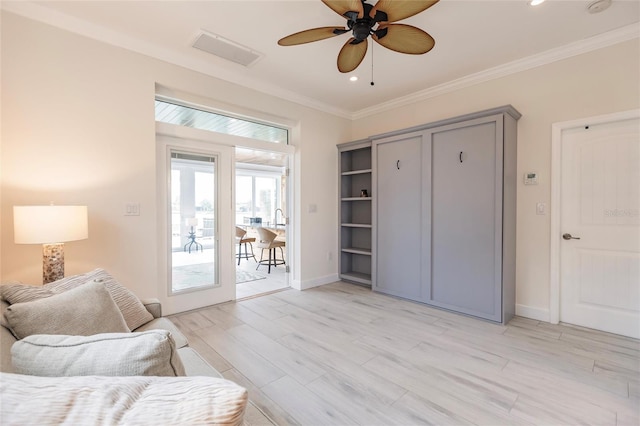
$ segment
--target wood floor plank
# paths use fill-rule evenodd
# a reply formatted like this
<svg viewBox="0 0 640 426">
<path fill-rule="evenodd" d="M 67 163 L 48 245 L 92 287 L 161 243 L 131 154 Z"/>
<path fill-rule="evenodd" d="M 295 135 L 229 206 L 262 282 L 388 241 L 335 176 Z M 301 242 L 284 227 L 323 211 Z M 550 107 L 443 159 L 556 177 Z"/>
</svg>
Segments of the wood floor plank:
<svg viewBox="0 0 640 426">
<path fill-rule="evenodd" d="M 487 420 L 484 416 L 478 417 L 475 409 L 470 405 L 463 404 L 457 405 L 453 405 L 453 401 L 449 399 L 428 398 L 422 398 L 411 392 L 407 392 L 403 397 L 394 404 L 394 408 L 404 413 L 404 417 L 408 417 L 409 421 L 400 423 L 401 424 L 416 425 L 445 425 L 458 426 L 483 424 L 478 420 Z M 500 424 L 499 419 L 491 416 L 491 421 L 496 424 Z M 474 417 L 474 420 L 469 420 L 470 417 Z"/>
<path fill-rule="evenodd" d="M 284 372 L 264 358 L 257 352 L 253 350 L 223 330 L 213 326 L 208 328 L 197 331 L 198 336 L 208 343 L 232 365 L 243 374 L 257 386 L 260 387 L 286 375 Z"/>
<path fill-rule="evenodd" d="M 219 307 L 215 306 L 199 310 L 199 313 L 212 323 L 214 325 L 219 327 L 223 329 L 227 329 L 244 324 L 244 322 L 234 316 L 223 310 Z"/>
<path fill-rule="evenodd" d="M 232 365 L 222 356 L 216 351 L 194 331 L 186 331 L 185 334 L 189 342 L 189 346 L 196 350 L 205 360 L 219 372 L 222 373 L 232 368 Z"/>
<path fill-rule="evenodd" d="M 181 328 L 189 330 L 195 330 L 208 327 L 214 325 L 214 324 L 205 317 L 198 311 L 192 311 L 173 316 L 170 318 L 176 319 L 181 327 Z"/>
<path fill-rule="evenodd" d="M 311 299 L 299 292 L 293 291 L 282 292 L 274 295 L 275 298 L 292 305 L 305 310 L 312 311 L 323 309 L 323 306 L 334 306 L 350 303 L 350 294 L 339 290 L 333 291 L 326 291 L 313 288 L 307 291 L 314 292 L 314 297 Z"/>
<path fill-rule="evenodd" d="M 262 297 L 244 300 L 236 303 L 251 310 L 269 320 L 277 319 L 285 316 L 289 314 L 288 305 L 287 303 L 270 295 Z"/>
<path fill-rule="evenodd" d="M 335 407 L 346 413 L 359 424 L 374 425 L 389 425 L 406 423 L 410 418 L 403 411 L 381 401 L 372 404 L 374 396 L 369 392 L 370 388 L 364 386 L 346 376 L 340 374 L 328 373 L 307 385 L 307 388 L 325 400 L 330 406 Z"/>
<path fill-rule="evenodd" d="M 286 374 L 302 384 L 306 384 L 316 379 L 326 373 L 325 369 L 321 365 L 302 354 L 290 351 L 288 348 L 262 334 L 248 325 L 243 325 L 227 330 L 227 333 L 258 353 L 264 358 Z"/>
<path fill-rule="evenodd" d="M 620 340 L 614 340 L 608 343 L 600 340 L 590 340 L 581 335 L 579 336 L 567 333 L 563 333 L 560 339 L 570 347 L 573 353 L 580 354 L 610 363 L 614 363 L 624 368 L 638 372 L 640 372 L 640 362 L 638 362 L 640 355 L 640 341 L 635 348 L 625 342 L 621 344 Z"/>
<path fill-rule="evenodd" d="M 265 320 L 265 318 L 239 303 L 235 303 L 231 304 L 225 304 L 220 306 L 220 309 L 228 313 L 244 323 L 250 325 L 255 329 L 275 340 L 288 334 L 296 330 L 295 329 L 294 324 L 290 324 L 286 322 L 278 323 L 271 321 Z"/>
<path fill-rule="evenodd" d="M 560 425 L 575 425 L 579 424 L 583 425 L 612 425 L 616 423 L 616 413 L 602 408 L 593 408 L 587 411 L 583 410 L 583 405 L 577 407 L 574 403 L 576 401 L 568 401 L 564 399 L 554 399 L 546 398 L 541 395 L 532 396 L 524 394 L 519 397 L 511 411 L 512 415 L 532 423 Z"/>
<path fill-rule="evenodd" d="M 254 384 L 236 369 L 232 369 L 225 371 L 224 378 L 233 381 L 247 389 L 251 403 L 271 422 L 276 425 L 299 425 L 299 423 L 288 413 L 266 395 Z"/>
<path fill-rule="evenodd" d="M 518 317 L 505 326 L 373 292 L 363 287 L 338 282 L 301 292 L 291 290 L 179 315 L 175 321 L 195 347 L 210 355 L 228 378 L 246 387 L 256 409 L 249 412 L 250 423 L 265 424 L 265 419 L 279 425 L 376 425 L 469 424 L 490 425 L 551 425 L 588 424 L 636 426 L 640 425 L 640 341 L 565 324 L 556 325 Z"/>
<path fill-rule="evenodd" d="M 467 371 L 460 369 L 445 368 L 441 365 L 421 364 L 392 356 L 378 356 L 367 363 L 363 366 L 373 371 L 384 371 L 384 377 L 407 389 L 418 396 L 427 397 L 433 397 L 434 392 L 456 398 L 463 398 L 467 403 L 482 406 L 488 406 L 499 415 L 504 416 L 512 407 L 518 395 L 511 390 L 503 387 L 497 386 L 490 381 L 479 377 L 471 377 Z"/>
<path fill-rule="evenodd" d="M 567 369 L 578 368 L 591 371 L 595 362 L 593 358 L 572 354 L 561 341 L 550 341 L 546 339 L 523 334 L 515 335 L 497 335 L 489 333 L 482 334 L 475 331 L 468 331 L 457 329 L 447 331 L 447 335 L 486 350 L 492 350 L 506 358 L 513 359 L 526 359 L 533 363 L 562 366 Z"/>
<path fill-rule="evenodd" d="M 333 324 L 326 322 L 321 317 L 305 314 L 294 314 L 277 320 L 276 323 L 296 324 L 297 334 L 301 334 L 318 342 L 322 342 L 328 345 L 336 347 L 337 351 L 345 356 L 351 357 L 355 362 L 360 364 L 365 362 L 375 356 L 371 351 L 355 344 L 352 342 L 359 336 L 352 333 L 348 334 L 333 327 L 338 326 L 343 328 L 344 324 Z"/>
<path fill-rule="evenodd" d="M 335 375 L 340 375 L 353 382 L 357 382 L 371 397 L 372 402 L 378 401 L 388 405 L 392 404 L 405 393 L 405 389 L 386 379 L 378 372 L 372 372 L 364 368 L 353 360 L 351 356 L 340 351 L 337 346 L 313 340 L 306 336 L 295 333 L 280 339 L 281 343 L 293 351 L 303 353 L 321 363 L 325 365 L 325 369 Z"/>
<path fill-rule="evenodd" d="M 289 377 L 284 377 L 263 387 L 262 391 L 284 409 L 301 425 L 357 425 L 358 423 L 339 410 L 332 406 L 326 401 L 296 381 Z"/>
<path fill-rule="evenodd" d="M 274 426 L 274 423 L 267 418 L 251 401 L 246 405 L 245 413 L 243 419 L 243 426 Z"/>
<path fill-rule="evenodd" d="M 524 397 L 529 410 L 532 404 L 529 400 L 533 397 L 539 405 L 542 401 L 548 401 L 549 405 L 557 404 L 556 401 L 560 401 L 564 404 L 571 407 L 571 410 L 562 409 L 563 412 L 577 411 L 581 417 L 586 413 L 595 412 L 594 418 L 610 419 L 610 413 L 599 414 L 603 412 L 612 412 L 616 415 L 623 413 L 628 416 L 629 411 L 633 409 L 633 401 L 628 398 L 621 398 L 614 394 L 600 388 L 592 386 L 584 386 L 583 379 L 561 376 L 552 372 L 541 370 L 512 360 L 497 377 L 496 375 L 495 380 L 512 386 L 520 392 L 519 400 Z M 586 377 L 590 376 L 590 372 L 580 372 Z M 547 420 L 551 422 L 551 418 L 547 413 Z M 560 415 L 554 421 L 560 422 Z M 639 409 L 636 404 L 636 413 Z M 577 416 L 575 422 L 579 422 Z"/>
</svg>

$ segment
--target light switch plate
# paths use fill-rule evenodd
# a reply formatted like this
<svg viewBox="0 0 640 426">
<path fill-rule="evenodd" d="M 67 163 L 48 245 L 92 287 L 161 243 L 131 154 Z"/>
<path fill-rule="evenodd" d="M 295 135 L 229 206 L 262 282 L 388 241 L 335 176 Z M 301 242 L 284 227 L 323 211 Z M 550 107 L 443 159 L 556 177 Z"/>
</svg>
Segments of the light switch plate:
<svg viewBox="0 0 640 426">
<path fill-rule="evenodd" d="M 127 203 L 125 206 L 125 216 L 139 216 L 140 214 L 140 203 Z"/>
</svg>

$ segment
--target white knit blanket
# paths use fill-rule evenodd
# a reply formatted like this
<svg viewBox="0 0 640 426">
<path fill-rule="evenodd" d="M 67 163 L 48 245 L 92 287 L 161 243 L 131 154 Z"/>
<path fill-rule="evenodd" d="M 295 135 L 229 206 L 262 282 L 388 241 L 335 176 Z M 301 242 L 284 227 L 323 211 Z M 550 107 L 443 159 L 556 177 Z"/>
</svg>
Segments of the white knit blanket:
<svg viewBox="0 0 640 426">
<path fill-rule="evenodd" d="M 230 381 L 211 377 L 114 377 L 92 376 L 64 377 L 45 377 L 0 373 L 0 424 L 5 425 L 211 425 L 241 425 L 247 401 L 247 390 Z"/>
</svg>

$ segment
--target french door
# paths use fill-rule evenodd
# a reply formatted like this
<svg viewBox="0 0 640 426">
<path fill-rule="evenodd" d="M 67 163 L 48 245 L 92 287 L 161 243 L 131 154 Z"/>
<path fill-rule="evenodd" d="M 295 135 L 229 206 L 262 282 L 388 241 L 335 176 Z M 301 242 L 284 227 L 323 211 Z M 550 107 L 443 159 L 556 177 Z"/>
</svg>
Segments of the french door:
<svg viewBox="0 0 640 426">
<path fill-rule="evenodd" d="M 233 171 L 233 147 L 208 142 L 158 135 L 159 218 L 160 238 L 159 256 L 162 273 L 159 293 L 165 313 L 181 312 L 235 299 L 234 238 L 231 232 L 234 214 L 232 199 Z"/>
</svg>

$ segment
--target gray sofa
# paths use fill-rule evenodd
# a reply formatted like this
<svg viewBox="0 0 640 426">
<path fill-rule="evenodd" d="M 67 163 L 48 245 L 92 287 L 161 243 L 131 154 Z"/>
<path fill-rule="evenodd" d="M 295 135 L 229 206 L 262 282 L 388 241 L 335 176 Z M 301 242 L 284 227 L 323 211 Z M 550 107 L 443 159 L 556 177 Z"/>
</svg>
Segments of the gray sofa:
<svg viewBox="0 0 640 426">
<path fill-rule="evenodd" d="M 187 339 L 169 319 L 163 316 L 160 302 L 154 299 L 140 300 L 102 269 L 93 271 L 43 286 L 28 286 L 15 283 L 0 286 L 0 425 L 45 424 L 242 424 L 248 398 L 246 389 L 224 378 L 189 345 Z M 92 291 L 102 294 L 102 299 L 93 298 Z M 111 314 L 104 310 L 101 305 L 110 305 Z"/>
<path fill-rule="evenodd" d="M 170 332 L 175 342 L 178 354 L 183 364 L 187 376 L 206 376 L 222 378 L 222 375 L 202 358 L 195 350 L 188 346 L 188 340 L 167 317 L 162 317 L 161 303 L 156 299 L 140 300 L 153 317 L 151 321 L 131 331 L 140 332 L 151 330 L 166 330 Z M 0 328 L 0 372 L 13 373 L 16 372 L 11 361 L 11 347 L 17 340 L 8 328 L 3 325 Z M 3 316 L 5 310 L 9 306 L 7 302 L 0 300 L 1 311 Z"/>
</svg>

